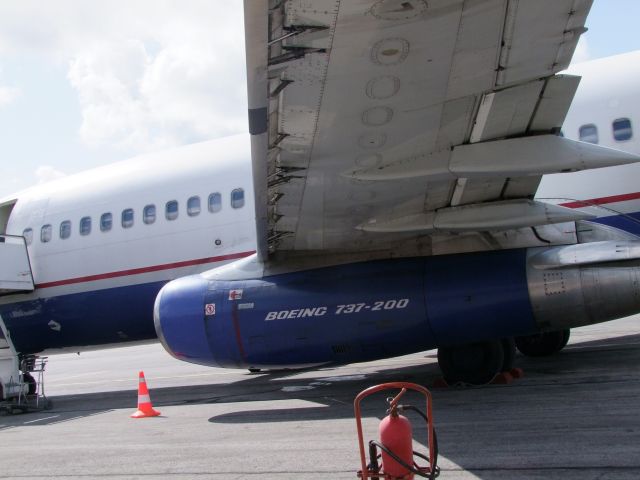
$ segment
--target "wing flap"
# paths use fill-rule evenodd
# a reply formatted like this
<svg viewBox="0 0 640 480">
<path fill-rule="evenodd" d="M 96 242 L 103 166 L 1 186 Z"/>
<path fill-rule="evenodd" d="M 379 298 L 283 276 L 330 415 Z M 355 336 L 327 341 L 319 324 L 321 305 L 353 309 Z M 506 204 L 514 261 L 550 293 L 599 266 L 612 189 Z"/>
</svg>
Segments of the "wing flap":
<svg viewBox="0 0 640 480">
<path fill-rule="evenodd" d="M 567 113 L 580 81 L 580 77 L 568 75 L 557 75 L 548 79 L 532 120 L 529 130 L 534 132 L 539 131 L 547 131 L 563 124 Z"/>
<path fill-rule="evenodd" d="M 502 50 L 497 85 L 502 86 L 518 83 L 537 77 L 546 77 L 565 69 L 569 64 L 579 37 L 585 31 L 584 24 L 591 5 L 591 0 L 573 0 L 550 2 L 509 1 L 507 11 L 504 36 L 505 46 Z"/>
<path fill-rule="evenodd" d="M 482 100 L 470 139 L 470 143 L 516 135 L 526 131 L 538 102 L 545 81 L 535 81 L 529 83 L 491 93 L 484 96 Z"/>
</svg>

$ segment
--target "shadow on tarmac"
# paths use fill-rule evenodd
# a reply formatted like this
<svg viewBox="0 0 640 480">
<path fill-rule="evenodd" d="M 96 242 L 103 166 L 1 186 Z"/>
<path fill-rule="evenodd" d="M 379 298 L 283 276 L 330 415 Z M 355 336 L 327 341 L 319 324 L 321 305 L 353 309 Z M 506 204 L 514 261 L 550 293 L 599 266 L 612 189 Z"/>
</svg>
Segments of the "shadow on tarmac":
<svg viewBox="0 0 640 480">
<path fill-rule="evenodd" d="M 554 357 L 535 359 L 518 356 L 515 364 L 524 369 L 525 377 L 509 385 L 466 388 L 432 389 L 434 404 L 434 423 L 438 432 L 440 452 L 448 461 L 483 478 L 514 478 L 522 471 L 543 465 L 550 473 L 569 468 L 564 478 L 580 478 L 580 472 L 597 470 L 604 464 L 624 474 L 640 471 L 637 460 L 640 441 L 640 419 L 637 402 L 640 392 L 640 333 L 614 338 L 572 344 Z M 303 376 L 291 371 L 246 375 L 242 380 L 229 383 L 182 387 L 154 388 L 151 392 L 154 408 L 203 404 L 222 404 L 238 410 L 208 418 L 209 424 L 237 424 L 317 422 L 354 418 L 352 402 L 357 393 L 373 385 L 393 381 L 406 381 L 430 387 L 439 375 L 437 364 L 431 361 L 426 364 L 392 368 L 355 375 L 352 369 L 341 371 L 339 367 L 306 372 Z M 116 409 L 130 409 L 135 412 L 137 391 L 129 390 L 53 397 L 53 409 L 29 415 L 0 416 L 0 431 L 17 427 L 53 425 L 99 414 Z M 381 392 L 363 402 L 363 417 L 369 420 L 382 419 L 386 414 L 385 397 L 393 394 Z M 414 428 L 414 439 L 426 438 L 424 423 L 411 417 Z M 403 402 L 422 407 L 421 397 L 407 395 Z M 290 408 L 290 400 L 309 401 L 309 406 Z M 254 402 L 274 402 L 269 407 Z"/>
<path fill-rule="evenodd" d="M 352 401 L 357 393 L 372 385 L 394 381 L 412 382 L 431 387 L 440 374 L 436 362 L 423 365 L 413 365 L 401 368 L 391 368 L 364 375 L 340 375 L 340 367 L 311 370 L 315 375 L 305 379 L 295 378 L 301 371 L 280 371 L 255 374 L 247 373 L 243 380 L 230 383 L 181 387 L 152 388 L 151 394 L 155 407 L 197 404 L 249 402 L 297 399 L 321 403 L 320 407 L 291 409 L 298 420 L 322 420 L 328 418 L 353 417 Z M 558 354 L 547 358 L 533 359 L 518 355 L 516 365 L 524 369 L 526 377 L 507 386 L 490 385 L 482 387 L 432 389 L 437 409 L 439 399 L 446 399 L 449 406 L 455 398 L 455 404 L 466 404 L 465 397 L 487 396 L 482 391 L 504 391 L 513 396 L 520 396 L 522 389 L 528 390 L 549 382 L 553 384 L 597 383 L 606 377 L 615 382 L 615 371 L 622 372 L 636 366 L 639 355 L 634 345 L 640 344 L 640 333 L 614 338 L 571 344 Z M 90 415 L 109 410 L 130 408 L 135 412 L 136 390 L 115 391 L 52 397 L 53 409 L 37 413 L 41 416 L 59 415 L 50 423 L 56 423 L 72 417 Z M 288 421 L 294 418 L 281 409 L 275 410 L 265 409 L 237 412 L 213 417 L 208 420 L 214 423 L 242 423 Z M 519 400 L 525 406 L 528 402 L 528 396 Z M 46 425 L 45 420 L 32 425 Z"/>
</svg>

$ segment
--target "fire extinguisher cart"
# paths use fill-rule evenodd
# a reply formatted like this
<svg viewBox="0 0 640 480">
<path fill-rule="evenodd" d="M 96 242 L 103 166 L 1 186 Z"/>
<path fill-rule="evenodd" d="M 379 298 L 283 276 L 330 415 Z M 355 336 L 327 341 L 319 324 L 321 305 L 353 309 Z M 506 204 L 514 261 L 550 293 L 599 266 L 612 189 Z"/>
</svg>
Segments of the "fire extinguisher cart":
<svg viewBox="0 0 640 480">
<path fill-rule="evenodd" d="M 430 392 L 425 388 L 417 384 L 402 382 L 392 382 L 371 387 L 359 393 L 354 400 L 354 407 L 358 437 L 361 466 L 358 477 L 364 480 L 413 480 L 415 476 L 432 479 L 436 478 L 439 474 L 437 463 L 438 450 L 436 433 L 433 426 L 432 405 L 432 398 Z M 373 440 L 369 442 L 369 454 L 370 460 L 367 465 L 362 424 L 361 405 L 362 400 L 375 393 L 385 390 L 399 390 L 399 394 L 387 399 L 389 403 L 388 416 L 383 419 L 380 425 L 381 442 Z M 411 426 L 407 418 L 400 413 L 410 410 L 418 413 L 426 423 L 428 456 L 412 450 Z M 424 412 L 415 406 L 398 404 L 400 400 L 409 389 L 424 395 L 425 405 Z M 427 462 L 427 466 L 419 466 L 413 459 L 414 455 Z"/>
</svg>

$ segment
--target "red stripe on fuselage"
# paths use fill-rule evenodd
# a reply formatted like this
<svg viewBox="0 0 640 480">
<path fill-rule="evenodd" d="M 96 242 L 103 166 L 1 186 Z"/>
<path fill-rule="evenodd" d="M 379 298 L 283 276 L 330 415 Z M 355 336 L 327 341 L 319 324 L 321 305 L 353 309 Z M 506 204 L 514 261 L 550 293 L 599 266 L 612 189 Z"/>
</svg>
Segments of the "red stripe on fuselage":
<svg viewBox="0 0 640 480">
<path fill-rule="evenodd" d="M 119 271 L 61 280 L 43 283 L 35 285 L 37 289 L 54 287 L 114 278 L 172 269 L 218 262 L 242 258 L 246 257 L 256 252 L 249 251 L 219 256 L 171 263 Z"/>
<path fill-rule="evenodd" d="M 640 199 L 640 191 L 635 193 L 631 193 L 597 198 L 580 201 L 575 201 L 564 203 L 558 205 L 569 208 L 583 208 L 596 205 L 601 205 L 620 202 Z"/>
</svg>

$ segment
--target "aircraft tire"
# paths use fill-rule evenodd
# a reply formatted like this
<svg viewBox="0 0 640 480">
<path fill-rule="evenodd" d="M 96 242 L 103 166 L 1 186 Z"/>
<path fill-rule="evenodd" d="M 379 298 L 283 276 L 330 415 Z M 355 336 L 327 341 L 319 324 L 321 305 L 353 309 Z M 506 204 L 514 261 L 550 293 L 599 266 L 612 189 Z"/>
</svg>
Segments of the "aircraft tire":
<svg viewBox="0 0 640 480">
<path fill-rule="evenodd" d="M 569 330 L 559 330 L 561 331 L 547 332 L 515 338 L 516 347 L 523 355 L 531 357 L 543 357 L 552 355 L 559 352 L 565 346 L 569 339 Z"/>
<path fill-rule="evenodd" d="M 501 339 L 503 348 L 504 358 L 502 367 L 501 371 L 504 372 L 510 371 L 514 367 L 514 363 L 516 355 L 516 346 L 515 341 L 512 337 Z"/>
<path fill-rule="evenodd" d="M 505 350 L 502 340 L 493 340 L 462 345 L 447 347 L 439 347 L 438 352 L 438 362 L 446 382 L 451 385 L 458 383 L 463 383 L 473 385 L 481 385 L 489 383 L 502 369 L 504 362 Z"/>
<path fill-rule="evenodd" d="M 569 329 L 567 329 L 562 332 L 564 332 L 564 336 L 561 348 L 562 349 L 568 344 L 570 337 L 571 330 Z"/>
</svg>

